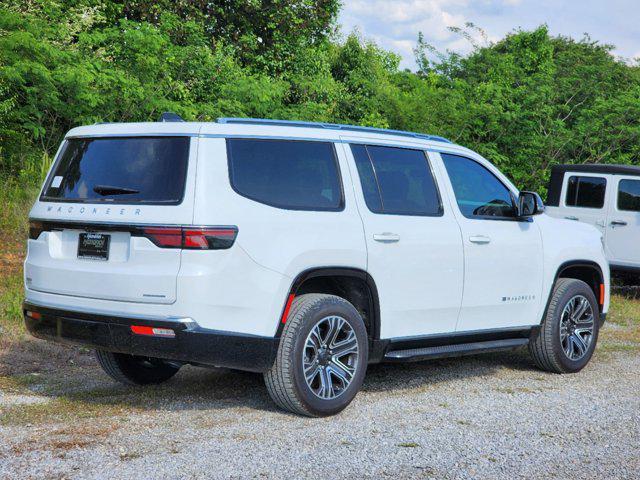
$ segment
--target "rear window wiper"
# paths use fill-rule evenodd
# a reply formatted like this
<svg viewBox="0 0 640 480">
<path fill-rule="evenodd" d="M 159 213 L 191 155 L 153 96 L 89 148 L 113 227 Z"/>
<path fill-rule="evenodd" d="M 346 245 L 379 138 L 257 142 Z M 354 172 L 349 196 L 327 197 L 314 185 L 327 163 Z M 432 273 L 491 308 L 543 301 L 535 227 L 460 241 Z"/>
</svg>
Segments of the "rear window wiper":
<svg viewBox="0 0 640 480">
<path fill-rule="evenodd" d="M 104 196 L 107 195 L 135 194 L 140 192 L 139 190 L 131 189 L 132 188 L 114 186 L 104 185 L 97 185 L 92 188 L 94 192 Z"/>
</svg>

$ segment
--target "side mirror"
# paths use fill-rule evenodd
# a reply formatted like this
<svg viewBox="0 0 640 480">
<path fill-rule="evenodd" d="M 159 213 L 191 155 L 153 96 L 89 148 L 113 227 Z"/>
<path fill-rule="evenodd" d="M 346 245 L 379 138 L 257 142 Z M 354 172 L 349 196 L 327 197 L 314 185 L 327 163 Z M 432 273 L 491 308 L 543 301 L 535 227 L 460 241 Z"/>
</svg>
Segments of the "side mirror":
<svg viewBox="0 0 640 480">
<path fill-rule="evenodd" d="M 519 195 L 517 205 L 517 209 L 518 217 L 523 218 L 527 218 L 544 213 L 545 209 L 544 203 L 539 195 L 534 192 L 522 191 Z"/>
</svg>

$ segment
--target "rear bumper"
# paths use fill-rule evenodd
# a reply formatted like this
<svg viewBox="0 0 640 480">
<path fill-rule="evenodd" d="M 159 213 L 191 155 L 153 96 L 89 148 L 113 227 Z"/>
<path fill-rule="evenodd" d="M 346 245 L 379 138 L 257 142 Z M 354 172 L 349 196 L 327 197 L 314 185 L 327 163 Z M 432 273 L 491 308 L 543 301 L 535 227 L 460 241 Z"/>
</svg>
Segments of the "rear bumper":
<svg viewBox="0 0 640 480">
<path fill-rule="evenodd" d="M 23 311 L 26 326 L 29 332 L 36 337 L 48 340 L 81 345 L 114 352 L 159 358 L 176 361 L 257 372 L 265 372 L 273 365 L 279 342 L 278 338 L 249 335 L 205 329 L 188 320 L 151 319 L 147 318 L 142 319 L 69 311 L 46 307 L 24 302 Z M 132 325 L 172 329 L 175 333 L 175 337 L 162 337 L 134 334 L 131 329 Z M 35 317 L 27 315 L 27 311 L 36 313 Z"/>
</svg>

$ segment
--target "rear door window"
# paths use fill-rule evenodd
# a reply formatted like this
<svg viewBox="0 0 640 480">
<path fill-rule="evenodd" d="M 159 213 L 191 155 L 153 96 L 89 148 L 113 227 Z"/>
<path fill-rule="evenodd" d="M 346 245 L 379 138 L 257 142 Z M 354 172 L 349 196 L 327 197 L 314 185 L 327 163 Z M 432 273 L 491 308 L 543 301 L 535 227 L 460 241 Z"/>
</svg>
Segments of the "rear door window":
<svg viewBox="0 0 640 480">
<path fill-rule="evenodd" d="M 640 212 L 640 180 L 622 180 L 619 182 L 618 205 L 618 209 L 622 211 Z"/>
<path fill-rule="evenodd" d="M 343 193 L 336 154 L 333 144 L 329 142 L 279 140 L 246 139 L 227 139 L 230 181 L 235 191 L 243 196 L 264 204 L 284 209 L 301 210 L 335 211 L 344 209 Z"/>
<path fill-rule="evenodd" d="M 150 204 L 179 204 L 183 199 L 188 164 L 190 137 L 119 137 L 117 138 L 80 138 L 67 140 L 59 158 L 47 182 L 41 200 L 48 201 L 131 203 Z"/>
<path fill-rule="evenodd" d="M 600 209 L 604 207 L 606 188 L 606 179 L 600 177 L 578 176 L 571 176 L 568 181 L 567 186 L 567 192 L 565 202 L 567 206 L 585 208 Z"/>
<path fill-rule="evenodd" d="M 352 144 L 351 147 L 359 174 L 367 208 L 375 213 L 405 215 L 437 216 L 443 214 L 439 193 L 425 153 L 419 150 L 392 147 Z"/>
</svg>

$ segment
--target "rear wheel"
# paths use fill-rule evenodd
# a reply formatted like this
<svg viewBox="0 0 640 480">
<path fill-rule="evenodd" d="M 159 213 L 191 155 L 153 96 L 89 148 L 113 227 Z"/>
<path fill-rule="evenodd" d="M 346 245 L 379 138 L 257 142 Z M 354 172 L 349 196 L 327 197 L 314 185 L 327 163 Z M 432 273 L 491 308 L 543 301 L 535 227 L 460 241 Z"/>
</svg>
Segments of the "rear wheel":
<svg viewBox="0 0 640 480">
<path fill-rule="evenodd" d="M 181 366 L 156 358 L 139 356 L 96 350 L 96 357 L 100 365 L 105 372 L 115 380 L 126 385 L 137 385 L 156 384 L 164 382 L 174 376 Z"/>
<path fill-rule="evenodd" d="M 529 345 L 530 352 L 537 366 L 545 370 L 557 373 L 574 373 L 585 367 L 593 355 L 598 337 L 600 321 L 599 316 L 599 307 L 592 289 L 585 282 L 575 279 L 563 279 L 558 280 L 555 286 L 546 316 L 536 337 L 532 339 Z"/>
<path fill-rule="evenodd" d="M 268 391 L 277 405 L 286 410 L 303 415 L 316 417 L 336 414 L 348 406 L 361 387 L 365 374 L 368 358 L 368 336 L 361 316 L 349 302 L 337 296 L 320 294 L 306 294 L 295 299 L 282 334 L 277 356 L 273 366 L 265 375 L 265 381 Z"/>
</svg>

